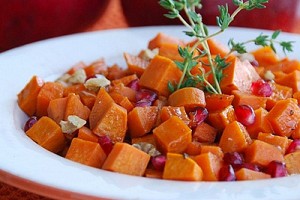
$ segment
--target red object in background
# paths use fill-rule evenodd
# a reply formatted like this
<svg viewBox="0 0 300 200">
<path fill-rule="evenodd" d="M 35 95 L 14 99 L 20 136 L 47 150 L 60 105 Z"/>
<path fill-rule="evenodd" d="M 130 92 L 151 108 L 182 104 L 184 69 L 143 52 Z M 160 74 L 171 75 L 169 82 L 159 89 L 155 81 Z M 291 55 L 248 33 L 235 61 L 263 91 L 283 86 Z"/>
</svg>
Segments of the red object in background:
<svg viewBox="0 0 300 200">
<path fill-rule="evenodd" d="M 299 24 L 300 22 L 300 0 L 269 0 L 269 3 L 266 4 L 267 8 L 263 9 L 257 9 L 250 11 L 243 11 L 239 13 L 231 25 L 236 26 L 269 29 L 275 30 L 280 29 L 284 31 L 296 32 L 300 32 Z M 125 15 L 129 25 L 132 26 L 153 25 L 176 24 L 180 24 L 178 20 L 176 21 L 167 18 L 162 15 L 168 12 L 158 4 L 158 0 L 121 0 Z M 200 11 L 203 17 L 203 22 L 208 25 L 216 25 L 216 18 L 219 14 L 217 5 L 224 5 L 227 3 L 231 13 L 237 7 L 233 5 L 232 0 L 202 0 L 203 7 Z"/>
<path fill-rule="evenodd" d="M 79 32 L 83 30 L 94 23 L 103 12 L 108 4 L 109 0 L 0 0 L 0 52 L 15 47 L 28 43 L 48 38 Z"/>
</svg>

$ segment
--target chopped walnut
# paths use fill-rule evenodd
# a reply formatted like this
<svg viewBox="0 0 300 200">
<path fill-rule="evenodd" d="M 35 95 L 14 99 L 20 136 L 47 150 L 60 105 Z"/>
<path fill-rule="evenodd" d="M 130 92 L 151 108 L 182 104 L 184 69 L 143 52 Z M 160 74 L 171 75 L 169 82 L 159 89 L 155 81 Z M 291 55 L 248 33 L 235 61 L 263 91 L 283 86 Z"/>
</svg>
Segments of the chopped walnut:
<svg viewBox="0 0 300 200">
<path fill-rule="evenodd" d="M 142 59 L 146 60 L 150 60 L 153 59 L 157 54 L 158 56 L 159 50 L 160 49 L 156 48 L 152 50 L 148 49 L 144 50 L 142 57 Z"/>
<path fill-rule="evenodd" d="M 76 70 L 74 74 L 70 75 L 72 76 L 66 81 L 72 84 L 83 83 L 84 83 L 87 77 L 84 69 L 80 69 Z"/>
<path fill-rule="evenodd" d="M 238 56 L 241 61 L 249 60 L 247 61 L 251 62 L 255 60 L 255 59 L 254 55 L 250 53 L 242 53 L 244 54 L 239 54 Z"/>
<path fill-rule="evenodd" d="M 269 80 L 270 81 L 275 79 L 275 75 L 271 72 L 273 71 L 267 70 L 264 74 L 264 78 L 265 80 Z"/>
<path fill-rule="evenodd" d="M 72 133 L 78 129 L 82 127 L 86 124 L 86 121 L 82 119 L 75 115 L 70 115 L 69 117 L 68 115 L 68 120 L 66 121 L 60 121 L 60 125 L 63 133 L 71 134 Z"/>
<path fill-rule="evenodd" d="M 110 81 L 108 79 L 107 80 L 105 76 L 101 75 L 97 75 L 96 78 L 91 78 L 86 81 L 84 85 L 87 89 L 93 91 L 97 92 L 101 87 L 105 87 L 110 85 Z"/>
<path fill-rule="evenodd" d="M 156 147 L 154 145 L 146 142 L 140 142 L 138 143 L 132 144 L 132 146 L 133 146 L 142 151 L 143 151 L 151 156 L 157 156 L 162 154 L 156 149 Z"/>
</svg>

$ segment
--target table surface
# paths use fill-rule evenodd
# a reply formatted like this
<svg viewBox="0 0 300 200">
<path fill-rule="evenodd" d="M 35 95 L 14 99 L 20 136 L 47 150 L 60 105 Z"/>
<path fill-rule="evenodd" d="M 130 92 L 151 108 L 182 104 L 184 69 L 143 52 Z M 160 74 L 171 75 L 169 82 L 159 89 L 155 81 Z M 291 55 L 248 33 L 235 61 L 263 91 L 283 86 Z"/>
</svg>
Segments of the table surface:
<svg viewBox="0 0 300 200">
<path fill-rule="evenodd" d="M 128 27 L 128 25 L 123 14 L 122 9 L 120 4 L 120 0 L 110 0 L 110 2 L 104 14 L 98 20 L 93 26 L 89 27 L 86 31 L 104 30 L 107 29 L 124 28 Z M 16 199 L 21 200 L 49 200 L 49 198 L 25 191 L 7 184 L 2 182 L 0 182 L 0 199 L 5 199 L 12 200 Z M 296 32 L 300 33 L 300 27 L 294 32 Z"/>
</svg>

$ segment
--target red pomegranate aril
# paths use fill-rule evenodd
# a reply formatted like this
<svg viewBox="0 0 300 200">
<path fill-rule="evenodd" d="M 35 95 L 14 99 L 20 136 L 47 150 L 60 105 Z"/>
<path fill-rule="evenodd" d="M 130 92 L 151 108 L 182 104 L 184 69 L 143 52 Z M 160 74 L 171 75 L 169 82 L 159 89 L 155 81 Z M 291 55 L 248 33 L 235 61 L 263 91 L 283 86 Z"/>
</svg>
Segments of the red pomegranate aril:
<svg viewBox="0 0 300 200">
<path fill-rule="evenodd" d="M 25 132 L 31 128 L 37 121 L 37 117 L 35 116 L 33 116 L 29 118 L 26 122 L 23 129 L 24 129 L 24 133 Z"/>
<path fill-rule="evenodd" d="M 235 173 L 233 168 L 232 165 L 226 165 L 222 167 L 221 168 L 219 171 L 219 181 L 235 181 L 236 179 Z"/>
<path fill-rule="evenodd" d="M 113 144 L 111 140 L 108 136 L 104 135 L 103 136 L 99 136 L 98 141 L 98 142 L 103 150 L 106 154 L 107 156 L 110 153 L 113 147 Z"/>
<path fill-rule="evenodd" d="M 140 107 L 151 106 L 153 102 L 151 101 L 145 100 L 141 100 L 137 102 L 136 102 L 135 106 L 138 107 Z"/>
<path fill-rule="evenodd" d="M 139 79 L 134 79 L 136 80 L 132 80 L 132 81 L 128 83 L 127 87 L 128 87 L 136 91 L 140 90 Z"/>
<path fill-rule="evenodd" d="M 190 120 L 190 125 L 191 127 L 195 127 L 203 122 L 208 116 L 208 110 L 205 108 L 200 107 L 198 108 L 194 111 L 190 112 L 189 115 L 191 122 Z"/>
<path fill-rule="evenodd" d="M 293 140 L 289 146 L 286 151 L 286 154 L 292 153 L 298 150 L 300 150 L 300 139 L 296 139 L 294 140 Z"/>
<path fill-rule="evenodd" d="M 240 105 L 235 108 L 235 114 L 237 118 L 237 120 L 241 123 L 246 126 L 252 125 L 255 121 L 255 115 L 254 111 L 252 107 L 248 105 Z"/>
<path fill-rule="evenodd" d="M 136 97 L 136 102 L 143 100 L 145 100 L 151 102 L 155 101 L 157 98 L 157 94 L 153 91 L 146 89 L 142 89 L 138 91 L 137 90 Z"/>
<path fill-rule="evenodd" d="M 253 60 L 249 63 L 254 67 L 259 67 L 259 65 L 258 61 L 254 59 L 255 60 Z"/>
<path fill-rule="evenodd" d="M 273 91 L 271 87 L 268 83 L 263 80 L 260 80 L 253 82 L 251 86 L 252 95 L 253 94 L 257 96 L 270 97 L 272 95 Z"/>
<path fill-rule="evenodd" d="M 287 170 L 285 164 L 281 162 L 277 161 L 271 161 L 266 168 L 266 171 L 265 172 L 271 175 L 272 178 L 280 177 L 284 177 L 288 175 Z"/>
<path fill-rule="evenodd" d="M 235 165 L 239 165 L 243 164 L 243 157 L 237 152 L 227 152 L 229 153 L 225 153 L 223 159 L 226 164 L 233 165 L 233 166 Z"/>
<path fill-rule="evenodd" d="M 151 162 L 153 166 L 156 170 L 163 171 L 165 165 L 166 159 L 167 158 L 163 155 L 159 155 L 157 156 L 151 157 Z"/>
</svg>

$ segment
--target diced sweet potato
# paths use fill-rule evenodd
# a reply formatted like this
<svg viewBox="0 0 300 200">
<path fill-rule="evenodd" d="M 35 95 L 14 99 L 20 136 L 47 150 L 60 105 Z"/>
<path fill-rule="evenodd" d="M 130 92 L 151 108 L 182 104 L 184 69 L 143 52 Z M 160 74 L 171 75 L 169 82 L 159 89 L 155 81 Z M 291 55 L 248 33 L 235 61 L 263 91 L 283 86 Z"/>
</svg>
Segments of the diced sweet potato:
<svg viewBox="0 0 300 200">
<path fill-rule="evenodd" d="M 128 115 L 128 129 L 129 133 L 132 138 L 136 137 L 140 137 L 146 134 L 151 131 L 155 124 L 157 119 L 158 112 L 158 108 L 155 106 L 147 106 L 145 107 L 135 107 Z"/>
<path fill-rule="evenodd" d="M 36 112 L 36 116 L 40 117 L 42 116 L 46 116 L 47 114 L 47 109 L 50 102 L 50 101 L 54 99 L 63 97 L 63 87 L 60 83 L 52 82 L 46 82 L 42 87 L 40 90 L 39 94 L 37 96 L 37 102 L 36 107 L 37 105 Z"/>
<path fill-rule="evenodd" d="M 90 128 L 93 129 L 97 124 L 100 119 L 114 101 L 106 91 L 105 88 L 101 88 L 98 93 L 96 97 L 95 103 L 90 113 L 89 120 Z"/>
<path fill-rule="evenodd" d="M 80 84 L 71 85 L 67 87 L 64 87 L 63 96 L 66 97 L 71 93 L 78 94 L 81 92 L 86 90 L 86 86 L 85 88 L 84 84 L 80 83 Z"/>
<path fill-rule="evenodd" d="M 63 150 L 66 144 L 65 142 L 65 138 L 59 125 L 54 121 L 50 118 L 46 116 L 42 116 L 26 133 L 31 139 L 44 148 L 54 153 L 57 153 Z"/>
<path fill-rule="evenodd" d="M 162 179 L 163 173 L 162 171 L 157 170 L 149 168 L 147 168 L 145 172 L 145 177 L 150 178 Z"/>
<path fill-rule="evenodd" d="M 300 71 L 296 70 L 297 71 L 294 71 L 280 78 L 276 79 L 275 78 L 275 82 L 281 85 L 283 85 L 289 87 L 293 89 L 293 92 L 297 92 L 300 91 L 300 83 L 299 85 L 300 79 Z"/>
<path fill-rule="evenodd" d="M 78 135 L 77 137 L 81 139 L 93 142 L 96 142 L 97 144 L 98 140 L 99 137 L 93 133 L 90 129 L 84 126 L 78 129 Z"/>
<path fill-rule="evenodd" d="M 127 113 L 126 109 L 120 106 L 115 103 L 112 103 L 106 110 L 106 111 L 101 117 L 98 122 L 96 126 L 92 129 L 95 134 L 100 136 L 102 135 L 106 135 L 114 142 L 121 142 L 124 140 L 127 128 Z"/>
<path fill-rule="evenodd" d="M 157 146 L 165 153 L 169 152 L 176 153 L 183 153 L 184 151 L 192 140 L 192 131 L 180 118 L 176 116 L 172 116 L 171 118 L 164 122 L 153 130 L 153 132 Z"/>
<path fill-rule="evenodd" d="M 180 89 L 171 94 L 168 99 L 168 102 L 170 106 L 182 106 L 186 108 L 184 109 L 192 109 L 198 107 L 205 107 L 206 105 L 204 92 L 201 90 L 197 88 L 193 87 L 186 87 L 181 89 Z"/>
<path fill-rule="evenodd" d="M 165 96 L 169 96 L 170 92 L 168 88 L 168 84 L 169 82 L 173 84 L 178 83 L 182 75 L 181 71 L 171 59 L 157 55 L 151 61 L 148 66 L 145 70 L 140 79 L 140 80 L 139 84 L 143 87 L 145 87 L 155 91 L 160 95 Z"/>
<path fill-rule="evenodd" d="M 62 97 L 64 98 L 59 98 L 51 100 L 49 103 L 47 111 L 49 117 L 54 120 L 58 125 L 62 119 L 63 121 L 64 119 L 65 112 L 67 101 L 67 97 Z"/>
<path fill-rule="evenodd" d="M 178 38 L 168 35 L 164 33 L 161 32 L 157 34 L 154 38 L 150 40 L 148 44 L 148 48 L 152 50 L 152 49 L 159 48 L 162 46 L 160 45 L 167 43 L 172 44 L 183 45 L 184 43 L 183 41 Z"/>
<path fill-rule="evenodd" d="M 284 162 L 285 162 L 288 173 L 288 174 L 292 175 L 293 174 L 300 174 L 300 151 L 296 151 L 296 152 L 291 153 L 284 156 Z"/>
<path fill-rule="evenodd" d="M 79 96 L 73 93 L 70 93 L 67 98 L 67 99 L 64 116 L 64 120 L 67 120 L 69 115 L 75 115 L 79 117 L 84 120 L 87 120 L 89 117 L 90 113 L 90 109 L 82 103 Z"/>
<path fill-rule="evenodd" d="M 260 132 L 258 135 L 257 139 L 268 143 L 273 145 L 279 149 L 283 155 L 284 155 L 287 148 L 288 148 L 289 142 L 288 138 L 284 136 L 277 136 L 270 133 L 266 133 Z"/>
<path fill-rule="evenodd" d="M 271 47 L 262 47 L 252 52 L 253 56 L 254 54 L 255 59 L 259 64 L 261 66 L 267 66 L 275 64 L 279 61 L 279 59 L 275 52 L 273 51 Z"/>
<path fill-rule="evenodd" d="M 265 173 L 252 170 L 246 168 L 243 168 L 239 169 L 239 170 L 235 172 L 235 177 L 236 175 L 237 180 L 253 180 L 266 179 L 270 179 L 271 177 L 270 175 Z"/>
<path fill-rule="evenodd" d="M 193 136 L 193 140 L 195 140 L 199 142 L 208 143 L 213 143 L 215 140 L 217 133 L 217 129 L 216 129 L 208 124 L 204 122 L 203 122 L 197 126 L 194 131 Z"/>
<path fill-rule="evenodd" d="M 31 79 L 21 91 L 17 96 L 18 96 L 18 104 L 21 109 L 29 116 L 33 116 L 36 112 L 37 104 L 37 97 L 40 91 L 40 90 L 44 84 L 44 81 L 40 78 L 36 76 L 33 76 Z"/>
<path fill-rule="evenodd" d="M 117 85 L 115 85 L 115 86 L 111 88 L 110 93 L 113 92 L 119 93 L 120 94 L 125 97 L 127 97 L 130 101 L 135 102 L 136 100 L 136 91 L 128 87 L 121 83 Z"/>
<path fill-rule="evenodd" d="M 134 107 L 133 103 L 128 99 L 128 97 L 122 95 L 116 92 L 112 92 L 110 93 L 109 93 L 111 97 L 115 102 L 116 103 L 121 106 L 127 110 L 127 112 L 130 112 Z"/>
<path fill-rule="evenodd" d="M 222 159 L 221 159 L 217 156 L 209 152 L 208 153 L 204 153 L 194 157 L 195 158 L 193 158 L 196 162 L 201 168 L 203 172 L 203 180 L 206 181 L 217 181 L 218 179 L 218 175 L 219 171 L 222 166 Z"/>
<path fill-rule="evenodd" d="M 258 96 L 248 93 L 242 92 L 237 90 L 233 90 L 232 93 L 234 95 L 233 106 L 235 107 L 239 105 L 248 105 L 252 107 L 253 109 L 266 108 L 267 97 Z"/>
<path fill-rule="evenodd" d="M 223 110 L 227 107 L 230 106 L 234 98 L 234 96 L 233 95 L 219 94 L 212 94 L 208 93 L 210 94 L 205 94 L 206 108 L 209 112 L 220 111 L 218 110 Z"/>
<path fill-rule="evenodd" d="M 82 164 L 87 165 L 92 167 L 101 168 L 106 158 L 106 154 L 98 143 L 93 142 L 77 138 L 74 138 L 72 141 L 65 158 Z"/>
<path fill-rule="evenodd" d="M 196 141 L 191 141 L 193 142 L 190 142 L 184 152 L 185 153 L 189 155 L 193 156 L 201 154 L 201 147 L 202 147 L 201 143 Z"/>
<path fill-rule="evenodd" d="M 271 110 L 273 108 L 277 101 L 282 100 L 289 98 L 292 98 L 293 93 L 292 88 L 275 83 L 270 83 L 272 90 L 273 91 L 271 96 L 267 99 L 267 103 L 266 108 L 267 110 Z"/>
<path fill-rule="evenodd" d="M 246 128 L 249 134 L 252 139 L 256 139 L 259 132 L 272 132 L 271 126 L 270 126 L 266 117 L 266 116 L 268 113 L 269 112 L 262 108 L 261 108 L 254 110 L 255 114 L 255 122 L 252 124 L 247 126 Z"/>
<path fill-rule="evenodd" d="M 121 143 L 117 142 L 114 146 L 112 150 L 105 161 L 102 167 L 102 169 L 116 172 L 131 175 L 139 176 L 143 176 L 144 174 L 150 159 L 150 155 L 126 143 Z"/>
<path fill-rule="evenodd" d="M 161 122 L 163 122 L 167 120 L 171 117 L 173 116 L 177 116 L 182 120 L 188 125 L 190 121 L 190 120 L 187 115 L 185 110 L 184 107 L 181 107 L 165 106 L 161 108 L 160 114 Z"/>
<path fill-rule="evenodd" d="M 246 148 L 245 153 L 245 158 L 246 162 L 257 164 L 261 166 L 266 166 L 272 161 L 276 161 L 283 162 L 284 159 L 282 154 L 280 150 L 276 147 L 273 145 L 267 143 L 260 140 L 256 140 Z"/>
<path fill-rule="evenodd" d="M 296 127 L 300 118 L 300 109 L 297 103 L 297 100 L 293 99 L 289 98 L 291 99 L 282 100 L 278 101 L 275 105 L 270 111 L 267 115 L 266 117 L 270 124 L 275 134 L 282 136 L 286 136 L 289 137 L 292 133 L 292 132 Z"/>
<path fill-rule="evenodd" d="M 224 154 L 222 150 L 219 146 L 213 145 L 202 145 L 201 148 L 201 154 L 206 153 L 211 153 L 217 156 L 222 159 L 224 155 Z"/>
<path fill-rule="evenodd" d="M 159 51 L 159 55 L 162 56 L 163 56 L 175 61 L 179 61 L 182 62 L 184 60 L 180 55 L 178 51 L 178 44 L 164 43 L 160 45 Z"/>
<path fill-rule="evenodd" d="M 131 139 L 131 143 L 134 144 L 142 142 L 148 143 L 153 145 L 156 146 L 156 144 L 153 134 L 147 134 L 147 135 L 140 137 L 133 138 Z"/>
<path fill-rule="evenodd" d="M 240 123 L 236 121 L 234 121 L 226 126 L 222 134 L 219 144 L 224 153 L 229 152 L 243 152 L 243 151 L 252 141 L 245 127 Z"/>
<path fill-rule="evenodd" d="M 218 130 L 222 130 L 230 123 L 236 120 L 235 112 L 233 107 L 234 106 L 230 105 L 229 106 L 222 110 L 217 111 L 209 113 L 208 118 L 209 123 Z"/>
<path fill-rule="evenodd" d="M 113 86 L 121 84 L 125 86 L 126 86 L 131 82 L 134 80 L 137 80 L 138 78 L 136 74 L 130 74 L 132 75 L 125 76 L 121 78 L 113 80 L 112 83 L 112 85 L 115 85 Z"/>
<path fill-rule="evenodd" d="M 252 82 L 254 82 L 260 79 L 260 77 L 257 73 L 252 65 L 247 60 L 245 61 L 241 61 L 236 57 L 232 58 L 234 59 L 229 60 L 230 64 L 230 65 L 223 70 L 224 77 L 221 81 L 220 85 L 223 92 L 223 93 L 227 94 L 231 94 L 231 91 L 236 90 L 238 90 L 242 92 L 246 92 L 250 89 Z"/>
<path fill-rule="evenodd" d="M 140 77 L 144 72 L 146 68 L 149 64 L 149 61 L 143 59 L 138 56 L 135 56 L 128 53 L 124 53 L 124 57 L 127 64 L 128 69 L 131 73 L 135 74 Z"/>
<path fill-rule="evenodd" d="M 184 155 L 173 153 L 168 153 L 166 162 L 165 167 L 163 173 L 163 179 L 175 180 L 192 181 L 201 181 L 203 177 L 203 172 L 200 166 L 193 160 L 190 158 L 182 156 Z"/>
</svg>

